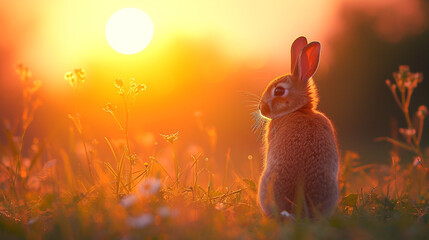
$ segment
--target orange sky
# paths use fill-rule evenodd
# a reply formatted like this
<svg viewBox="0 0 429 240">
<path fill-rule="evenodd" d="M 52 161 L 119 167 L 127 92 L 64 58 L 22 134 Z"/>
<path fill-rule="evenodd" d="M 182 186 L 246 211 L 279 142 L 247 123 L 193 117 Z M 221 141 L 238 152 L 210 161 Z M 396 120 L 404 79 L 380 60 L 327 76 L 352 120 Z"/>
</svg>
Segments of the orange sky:
<svg viewBox="0 0 429 240">
<path fill-rule="evenodd" d="M 327 29 L 331 29 L 335 15 L 337 0 L 321 1 L 267 1 L 269 2 L 243 0 L 239 1 L 133 1 L 106 1 L 102 0 L 86 1 L 81 0 L 71 1 L 63 1 L 47 0 L 43 1 L 31 0 L 29 1 L 1 1 L 2 39 L 0 41 L 0 47 L 10 52 L 11 57 L 10 62 L 20 61 L 24 62 L 48 79 L 56 78 L 72 68 L 82 66 L 88 68 L 88 64 L 93 63 L 109 69 L 117 67 L 120 74 L 139 72 L 139 68 L 132 68 L 133 62 L 147 61 L 154 62 L 160 57 L 165 58 L 167 53 L 163 51 L 180 36 L 197 42 L 211 42 L 224 57 L 235 62 L 245 59 L 258 66 L 269 59 L 288 60 L 289 44 L 297 35 L 305 35 L 310 39 L 323 40 L 327 34 Z M 155 27 L 154 39 L 146 50 L 134 56 L 122 56 L 110 48 L 105 39 L 104 28 L 107 19 L 117 10 L 124 7 L 136 7 L 146 12 L 152 17 Z M 50 82 L 51 86 L 60 87 L 54 82 Z"/>
</svg>

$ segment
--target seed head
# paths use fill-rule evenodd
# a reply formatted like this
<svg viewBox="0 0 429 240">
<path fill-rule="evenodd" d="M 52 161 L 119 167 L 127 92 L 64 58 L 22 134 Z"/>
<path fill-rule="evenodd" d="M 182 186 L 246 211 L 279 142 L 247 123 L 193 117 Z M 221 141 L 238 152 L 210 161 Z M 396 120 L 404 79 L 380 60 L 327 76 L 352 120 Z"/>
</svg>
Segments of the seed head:
<svg viewBox="0 0 429 240">
<path fill-rule="evenodd" d="M 405 136 L 407 137 L 415 135 L 416 131 L 415 129 L 409 129 L 399 128 L 399 132 Z"/>
<path fill-rule="evenodd" d="M 69 72 L 65 73 L 64 78 L 72 87 L 76 89 L 80 87 L 85 81 L 85 73 L 84 69 L 80 68 L 78 68 L 73 71 L 74 72 Z"/>
<path fill-rule="evenodd" d="M 385 82 L 388 87 L 392 86 L 391 85 L 391 83 L 389 79 L 385 79 L 387 80 Z"/>
<path fill-rule="evenodd" d="M 103 107 L 103 109 L 104 111 L 109 113 L 114 114 L 117 110 L 117 106 L 109 102 Z"/>
<path fill-rule="evenodd" d="M 139 93 L 146 90 L 146 85 L 144 84 L 139 84 L 135 86 L 134 90 L 137 95 Z"/>
<path fill-rule="evenodd" d="M 422 106 L 419 106 L 417 113 L 417 117 L 421 118 L 422 119 L 428 114 L 428 110 L 426 106 L 424 105 L 420 105 Z"/>
<path fill-rule="evenodd" d="M 26 81 L 30 78 L 31 78 L 32 74 L 28 67 L 21 63 L 19 63 L 18 65 L 17 63 L 16 70 L 19 75 L 20 75 L 21 81 L 25 82 Z"/>
<path fill-rule="evenodd" d="M 74 72 L 77 77 L 81 83 L 83 83 L 85 78 L 85 73 L 84 69 L 80 68 L 78 68 L 74 70 Z"/>
<path fill-rule="evenodd" d="M 174 133 L 166 135 L 160 134 L 166 141 L 172 144 L 178 139 L 178 137 L 179 131 L 175 132 L 177 133 Z"/>
</svg>

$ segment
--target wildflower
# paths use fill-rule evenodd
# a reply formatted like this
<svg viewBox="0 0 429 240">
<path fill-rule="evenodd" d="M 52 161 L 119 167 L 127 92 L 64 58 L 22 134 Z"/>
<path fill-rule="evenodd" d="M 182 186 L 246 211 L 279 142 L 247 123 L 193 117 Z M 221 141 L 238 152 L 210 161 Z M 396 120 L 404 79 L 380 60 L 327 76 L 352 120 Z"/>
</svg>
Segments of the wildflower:
<svg viewBox="0 0 429 240">
<path fill-rule="evenodd" d="M 166 141 L 172 144 L 178 139 L 178 137 L 179 131 L 175 132 L 177 133 L 174 133 L 166 135 L 160 134 Z"/>
<path fill-rule="evenodd" d="M 131 164 L 135 165 L 136 164 L 136 160 L 139 160 L 137 158 L 137 154 L 133 153 L 135 154 L 131 154 L 129 157 L 130 161 Z"/>
<path fill-rule="evenodd" d="M 399 71 L 392 74 L 397 84 L 398 88 L 402 91 L 403 91 L 405 86 L 408 90 L 411 90 L 417 87 L 418 83 L 422 82 L 424 76 L 420 73 L 411 73 L 409 67 L 410 66 L 403 65 L 399 67 Z M 386 80 L 386 84 L 389 86 L 391 85 L 389 84 Z"/>
<path fill-rule="evenodd" d="M 393 76 L 398 84 L 399 87 L 402 87 L 402 81 L 403 79 L 407 79 L 410 73 L 409 70 L 409 66 L 404 65 L 400 65 L 402 66 L 399 66 L 399 71 L 394 73 L 393 72 Z"/>
<path fill-rule="evenodd" d="M 401 87 L 405 84 L 403 84 L 403 80 L 402 79 L 398 79 L 397 81 L 397 85 L 399 88 L 403 88 Z"/>
<path fill-rule="evenodd" d="M 136 86 L 135 79 L 136 78 L 130 78 L 129 82 L 130 80 L 130 87 L 133 88 Z"/>
<path fill-rule="evenodd" d="M 147 169 L 149 165 L 146 161 L 144 164 L 145 169 L 146 167 Z"/>
<path fill-rule="evenodd" d="M 29 90 L 30 93 L 34 93 L 38 91 L 40 88 L 42 84 L 43 83 L 39 80 L 35 80 L 34 82 L 33 80 L 33 85 Z"/>
<path fill-rule="evenodd" d="M 137 202 L 138 198 L 138 196 L 134 194 L 133 194 L 126 196 L 121 199 L 120 204 L 126 208 L 130 207 L 131 206 L 135 203 Z"/>
<path fill-rule="evenodd" d="M 49 160 L 49 161 L 45 163 L 44 168 L 46 169 L 50 168 L 56 164 L 56 159 L 51 159 L 53 160 Z"/>
<path fill-rule="evenodd" d="M 385 84 L 386 82 L 386 85 L 390 87 L 391 85 L 391 83 L 389 79 L 386 79 Z"/>
<path fill-rule="evenodd" d="M 409 129 L 399 128 L 399 132 L 405 136 L 409 136 L 407 137 L 415 135 L 416 131 L 415 129 Z"/>
<path fill-rule="evenodd" d="M 66 72 L 64 76 L 65 80 L 69 81 L 68 80 L 72 78 L 73 78 L 73 73 L 71 72 Z"/>
<path fill-rule="evenodd" d="M 169 208 L 166 206 L 161 206 L 159 209 L 158 207 L 157 214 L 160 216 L 164 218 L 171 216 L 171 212 L 172 213 L 170 209 L 171 208 Z"/>
<path fill-rule="evenodd" d="M 137 85 L 133 88 L 135 93 L 137 94 L 141 92 L 146 90 L 146 85 L 142 84 L 139 84 Z"/>
<path fill-rule="evenodd" d="M 408 81 L 404 83 L 404 87 L 411 88 L 412 88 L 412 82 Z"/>
<path fill-rule="evenodd" d="M 417 73 L 413 74 L 413 80 L 417 86 L 417 83 L 421 83 L 423 80 L 423 74 L 421 73 Z"/>
<path fill-rule="evenodd" d="M 148 214 L 143 214 L 137 217 L 128 217 L 127 220 L 127 225 L 134 228 L 143 228 L 153 223 L 155 218 L 152 214 L 150 214 L 146 213 Z"/>
<path fill-rule="evenodd" d="M 224 209 L 225 205 L 224 203 L 218 203 L 215 205 L 215 209 L 219 211 L 223 209 Z"/>
<path fill-rule="evenodd" d="M 419 157 L 415 157 L 413 162 L 413 166 L 416 167 L 420 164 L 421 164 L 421 158 Z"/>
<path fill-rule="evenodd" d="M 423 77 L 421 73 L 413 73 L 415 74 L 410 74 L 407 78 L 405 84 L 404 82 L 404 86 L 411 90 L 417 87 L 418 83 L 422 82 Z"/>
<path fill-rule="evenodd" d="M 253 156 L 252 155 L 248 155 L 248 160 L 252 160 L 253 158 Z"/>
<path fill-rule="evenodd" d="M 422 105 L 420 106 L 419 107 L 417 113 L 417 117 L 421 118 L 421 119 L 425 117 L 425 115 L 429 114 L 428 113 L 428 110 L 426 106 Z"/>
<path fill-rule="evenodd" d="M 115 78 L 115 87 L 119 89 L 122 88 L 124 83 L 122 79 L 121 78 L 117 78 L 116 80 Z"/>
<path fill-rule="evenodd" d="M 84 69 L 80 68 L 76 69 L 75 68 L 74 72 L 78 79 L 83 83 L 85 78 L 85 73 Z"/>
<path fill-rule="evenodd" d="M 30 78 L 31 78 L 32 74 L 28 67 L 24 65 L 21 63 L 17 65 L 16 70 L 19 75 L 20 75 L 21 81 L 25 82 L 26 81 Z"/>
<path fill-rule="evenodd" d="M 143 197 L 149 197 L 159 192 L 159 191 L 161 187 L 161 183 L 159 179 L 153 178 L 147 178 L 140 184 L 138 188 L 140 193 Z"/>
<path fill-rule="evenodd" d="M 125 93 L 123 88 L 121 88 L 118 90 L 118 94 L 121 96 L 124 96 Z"/>
<path fill-rule="evenodd" d="M 35 217 L 33 218 L 28 221 L 28 225 L 32 225 L 33 224 L 39 220 L 39 217 Z"/>
<path fill-rule="evenodd" d="M 288 211 L 283 210 L 280 214 L 282 216 L 286 218 L 294 219 L 294 215 L 287 212 Z"/>
<path fill-rule="evenodd" d="M 84 83 L 85 79 L 85 73 L 84 69 L 80 68 L 78 68 L 73 71 L 74 72 L 69 72 L 65 73 L 64 78 L 70 85 L 76 89 L 78 88 Z"/>
<path fill-rule="evenodd" d="M 404 75 L 402 74 L 407 74 L 409 71 L 409 66 L 405 65 L 400 65 L 399 68 L 399 74 Z"/>
<path fill-rule="evenodd" d="M 68 82 L 69 82 L 70 85 L 74 87 L 75 85 L 76 80 L 75 79 L 72 72 L 68 72 L 66 73 L 65 74 L 64 79 Z"/>
<path fill-rule="evenodd" d="M 117 108 L 117 106 L 109 102 L 103 107 L 103 110 L 108 113 L 114 114 L 116 112 Z"/>
</svg>

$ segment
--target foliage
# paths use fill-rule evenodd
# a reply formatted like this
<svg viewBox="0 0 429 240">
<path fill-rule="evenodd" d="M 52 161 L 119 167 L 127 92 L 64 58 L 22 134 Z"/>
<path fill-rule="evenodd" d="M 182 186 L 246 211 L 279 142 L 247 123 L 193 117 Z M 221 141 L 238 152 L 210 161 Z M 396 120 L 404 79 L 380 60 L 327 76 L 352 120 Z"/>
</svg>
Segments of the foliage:
<svg viewBox="0 0 429 240">
<path fill-rule="evenodd" d="M 396 83 L 391 84 L 390 80 L 386 80 L 386 85 L 389 87 L 398 106 L 401 110 L 406 121 L 407 128 L 399 128 L 399 131 L 405 139 L 405 143 L 397 139 L 386 137 L 379 138 L 376 140 L 384 140 L 390 142 L 396 146 L 403 148 L 412 152 L 416 155 L 415 161 L 423 166 L 424 157 L 420 145 L 423 131 L 424 119 L 428 112 L 427 106 L 422 105 L 419 107 L 415 115 L 414 124 L 410 118 L 409 109 L 412 95 L 415 89 L 423 80 L 423 75 L 420 73 L 411 73 L 408 66 L 400 66 L 398 72 L 392 73 Z"/>
</svg>

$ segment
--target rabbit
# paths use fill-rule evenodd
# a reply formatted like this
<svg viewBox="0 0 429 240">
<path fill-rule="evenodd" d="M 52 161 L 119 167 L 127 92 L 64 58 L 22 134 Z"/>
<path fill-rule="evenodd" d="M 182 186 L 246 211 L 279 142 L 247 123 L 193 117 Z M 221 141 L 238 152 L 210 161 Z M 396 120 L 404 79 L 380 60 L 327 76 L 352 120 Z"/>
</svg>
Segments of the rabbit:
<svg viewBox="0 0 429 240">
<path fill-rule="evenodd" d="M 320 42 L 312 42 L 307 45 L 307 39 L 301 36 L 294 41 L 291 47 L 291 73 L 278 77 L 270 82 L 263 94 L 259 103 L 259 113 L 268 120 L 265 129 L 265 155 L 264 168 L 260 179 L 258 192 L 259 202 L 263 212 L 269 216 L 290 215 L 297 214 L 299 209 L 304 216 L 312 218 L 319 216 L 327 216 L 331 215 L 338 201 L 338 176 L 339 157 L 336 136 L 332 123 L 323 113 L 317 111 L 318 97 L 317 91 L 312 78 L 318 68 L 321 46 Z"/>
</svg>

